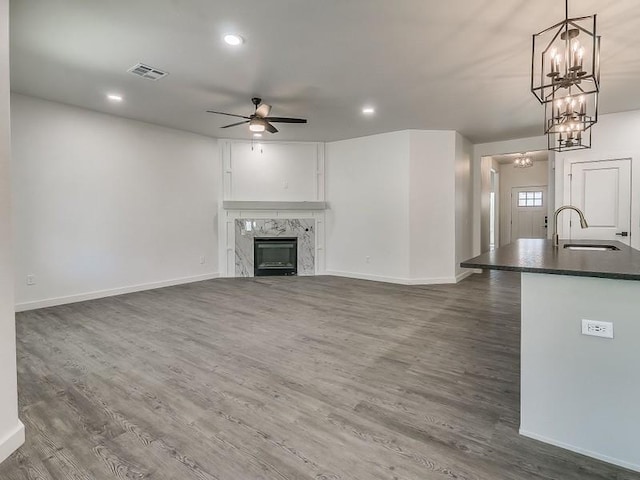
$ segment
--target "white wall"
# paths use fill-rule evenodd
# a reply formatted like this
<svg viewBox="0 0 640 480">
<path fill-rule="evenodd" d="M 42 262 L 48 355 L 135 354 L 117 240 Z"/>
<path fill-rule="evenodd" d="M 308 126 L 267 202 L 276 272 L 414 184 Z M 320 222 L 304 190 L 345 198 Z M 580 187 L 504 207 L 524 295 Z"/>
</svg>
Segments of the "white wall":
<svg viewBox="0 0 640 480">
<path fill-rule="evenodd" d="M 502 222 L 500 220 L 501 213 L 502 211 L 500 205 L 500 197 L 501 193 L 500 186 L 500 165 L 498 161 L 492 158 L 490 170 L 493 170 L 495 173 L 495 178 L 493 187 L 495 195 L 494 218 L 495 237 L 494 239 L 496 248 L 501 245 L 500 234 L 500 230 L 502 226 Z M 491 182 L 491 175 L 490 177 L 490 184 Z"/>
<path fill-rule="evenodd" d="M 331 143 L 327 145 L 326 158 L 327 166 L 326 179 L 329 208 L 327 219 L 327 273 L 411 284 L 451 283 L 465 273 L 457 266 L 459 262 L 471 256 L 472 238 L 471 144 L 454 131 L 423 131 L 411 130 Z"/>
<path fill-rule="evenodd" d="M 631 246 L 640 250 L 640 114 L 640 110 L 633 111 L 613 114 L 601 115 L 597 124 L 593 128 L 591 149 L 556 154 L 556 206 L 562 205 L 563 199 L 563 191 L 569 179 L 563 176 L 565 160 L 580 161 L 587 161 L 632 158 L 632 199 Z"/>
<path fill-rule="evenodd" d="M 482 157 L 480 161 L 480 178 L 481 187 L 480 204 L 481 226 L 482 231 L 481 240 L 481 251 L 484 252 L 488 251 L 490 247 L 490 240 L 489 236 L 490 230 L 490 205 L 491 179 L 492 157 Z"/>
<path fill-rule="evenodd" d="M 473 192 L 472 175 L 473 147 L 471 143 L 460 134 L 456 132 L 455 143 L 455 243 L 456 247 L 455 264 L 455 273 L 457 280 L 463 275 L 468 275 L 469 269 L 462 269 L 459 264 L 463 261 L 473 257 Z"/>
<path fill-rule="evenodd" d="M 324 152 L 324 144 L 304 142 L 254 142 L 227 140 L 221 140 L 220 143 L 224 167 L 224 199 L 240 201 L 320 201 L 324 199 L 324 188 L 321 176 L 323 172 Z"/>
<path fill-rule="evenodd" d="M 410 219 L 410 275 L 411 283 L 451 283 L 455 263 L 456 242 L 453 238 L 456 226 L 456 218 L 453 214 L 456 200 L 456 187 L 457 177 L 454 173 L 454 163 L 456 159 L 456 133 L 452 131 L 410 131 L 410 193 L 409 197 Z"/>
<path fill-rule="evenodd" d="M 16 302 L 19 310 L 212 277 L 217 273 L 217 215 L 220 172 L 217 140 L 184 132 L 18 95 L 13 95 L 12 123 L 16 278 Z M 26 275 L 35 275 L 36 285 L 26 286 Z"/>
<path fill-rule="evenodd" d="M 409 172 L 410 161 L 409 146 L 410 132 L 404 131 L 328 143 L 326 147 L 326 197 L 328 204 L 326 234 L 326 269 L 328 274 L 341 274 L 356 277 L 390 281 L 406 282 L 409 277 Z"/>
<path fill-rule="evenodd" d="M 10 135 L 9 52 L 8 17 L 9 0 L 0 0 L 0 462 L 4 461 L 8 456 L 24 442 L 24 428 L 18 418 L 16 364 L 16 355 L 13 276 L 11 241 L 11 216 Z"/>
<path fill-rule="evenodd" d="M 500 232 L 500 244 L 505 245 L 511 242 L 511 227 L 512 189 L 515 187 L 538 186 L 549 185 L 549 161 L 535 161 L 532 167 L 526 168 L 516 168 L 511 164 L 502 164 L 500 167 L 500 223 L 501 227 Z M 549 199 L 545 197 L 544 202 L 553 212 L 554 206 L 549 204 Z"/>
</svg>

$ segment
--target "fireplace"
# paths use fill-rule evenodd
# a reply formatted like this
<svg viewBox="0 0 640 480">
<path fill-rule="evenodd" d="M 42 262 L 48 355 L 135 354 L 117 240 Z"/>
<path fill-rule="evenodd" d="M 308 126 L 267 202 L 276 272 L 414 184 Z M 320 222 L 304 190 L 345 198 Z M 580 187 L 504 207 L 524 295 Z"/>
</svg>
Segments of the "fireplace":
<svg viewBox="0 0 640 480">
<path fill-rule="evenodd" d="M 294 237 L 293 238 L 277 237 L 254 237 L 254 276 L 274 276 L 297 275 L 297 259 L 298 239 Z"/>
</svg>

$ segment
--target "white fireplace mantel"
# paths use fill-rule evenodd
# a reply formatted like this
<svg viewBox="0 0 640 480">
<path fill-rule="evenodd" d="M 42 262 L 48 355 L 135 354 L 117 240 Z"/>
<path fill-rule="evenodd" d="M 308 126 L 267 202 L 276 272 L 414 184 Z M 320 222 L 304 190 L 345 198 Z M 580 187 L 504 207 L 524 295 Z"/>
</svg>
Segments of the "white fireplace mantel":
<svg viewBox="0 0 640 480">
<path fill-rule="evenodd" d="M 233 210 L 246 211 L 251 210 L 290 211 L 310 211 L 325 210 L 327 206 L 326 202 L 322 201 L 239 201 L 225 200 L 223 203 L 223 210 Z"/>
</svg>

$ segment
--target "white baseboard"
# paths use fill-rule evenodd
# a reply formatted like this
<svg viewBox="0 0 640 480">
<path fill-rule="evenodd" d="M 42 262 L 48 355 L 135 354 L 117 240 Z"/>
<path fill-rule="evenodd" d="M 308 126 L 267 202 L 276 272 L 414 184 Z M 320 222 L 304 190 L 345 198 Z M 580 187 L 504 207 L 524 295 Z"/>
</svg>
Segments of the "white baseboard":
<svg viewBox="0 0 640 480">
<path fill-rule="evenodd" d="M 456 283 L 455 277 L 435 277 L 431 278 L 408 279 L 408 285 L 431 285 L 448 284 L 452 284 Z"/>
<path fill-rule="evenodd" d="M 72 295 L 52 298 L 16 304 L 15 311 L 19 312 L 84 301 L 130 293 L 196 282 L 219 278 L 220 273 L 212 273 L 157 282 L 136 285 Z"/>
<path fill-rule="evenodd" d="M 323 273 L 327 275 L 358 279 L 405 285 L 423 285 L 446 284 L 456 283 L 456 279 L 454 277 L 432 278 L 411 279 L 398 277 L 391 277 L 367 274 L 339 271 L 327 270 Z"/>
<path fill-rule="evenodd" d="M 25 440 L 25 432 L 24 425 L 18 420 L 16 427 L 2 438 L 0 438 L 0 464 L 5 460 L 23 444 Z"/>
<path fill-rule="evenodd" d="M 388 283 L 401 284 L 408 285 L 408 280 L 403 278 L 382 276 L 349 272 L 327 270 L 323 273 L 326 275 L 357 279 L 374 281 Z"/>
<path fill-rule="evenodd" d="M 467 270 L 463 272 L 457 275 L 456 274 L 455 282 L 458 283 L 466 278 L 467 278 L 473 274 L 478 273 L 476 270 Z"/>
<path fill-rule="evenodd" d="M 594 452 L 546 437 L 526 430 L 520 429 L 519 431 L 520 435 L 549 444 L 580 454 L 590 457 L 615 465 L 634 471 L 640 472 L 640 465 L 611 457 Z"/>
</svg>

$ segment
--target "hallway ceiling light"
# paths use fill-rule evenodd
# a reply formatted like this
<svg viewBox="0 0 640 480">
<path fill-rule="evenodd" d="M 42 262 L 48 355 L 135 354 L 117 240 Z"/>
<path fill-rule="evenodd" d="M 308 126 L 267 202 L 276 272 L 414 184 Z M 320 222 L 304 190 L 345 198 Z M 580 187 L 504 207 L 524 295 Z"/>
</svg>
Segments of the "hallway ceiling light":
<svg viewBox="0 0 640 480">
<path fill-rule="evenodd" d="M 517 168 L 528 168 L 533 166 L 533 162 L 532 159 L 524 154 L 521 154 L 520 156 L 516 158 L 514 162 L 514 166 Z"/>
<path fill-rule="evenodd" d="M 106 98 L 112 102 L 121 102 L 123 101 L 123 97 L 121 95 L 117 94 L 108 94 Z"/>
<path fill-rule="evenodd" d="M 548 148 L 559 152 L 591 147 L 591 127 L 597 122 L 598 110 L 598 95 L 600 88 L 600 45 L 601 37 L 596 34 L 596 15 L 574 18 L 569 18 L 568 7 L 568 0 L 565 0 L 565 19 L 533 36 L 531 80 L 531 90 L 534 95 L 545 107 L 545 116 L 544 131 L 548 138 Z"/>
<path fill-rule="evenodd" d="M 366 115 L 372 115 L 375 113 L 375 109 L 372 107 L 367 106 L 362 109 L 362 113 Z"/>
</svg>

